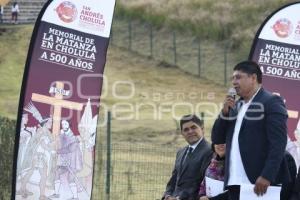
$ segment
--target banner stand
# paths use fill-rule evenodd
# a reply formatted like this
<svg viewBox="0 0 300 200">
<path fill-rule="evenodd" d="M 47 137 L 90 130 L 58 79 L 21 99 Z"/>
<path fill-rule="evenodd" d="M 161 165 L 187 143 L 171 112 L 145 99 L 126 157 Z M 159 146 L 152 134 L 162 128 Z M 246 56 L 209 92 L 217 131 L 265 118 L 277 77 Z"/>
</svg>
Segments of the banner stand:
<svg viewBox="0 0 300 200">
<path fill-rule="evenodd" d="M 84 1 L 50 0 L 43 7 L 36 21 L 29 47 L 21 88 L 15 138 L 13 171 L 12 180 L 12 192 L 11 199 L 56 199 L 60 200 L 71 199 L 91 199 L 93 184 L 93 176 L 95 160 L 95 149 L 98 117 L 103 76 L 115 1 L 101 2 L 94 0 Z"/>
</svg>

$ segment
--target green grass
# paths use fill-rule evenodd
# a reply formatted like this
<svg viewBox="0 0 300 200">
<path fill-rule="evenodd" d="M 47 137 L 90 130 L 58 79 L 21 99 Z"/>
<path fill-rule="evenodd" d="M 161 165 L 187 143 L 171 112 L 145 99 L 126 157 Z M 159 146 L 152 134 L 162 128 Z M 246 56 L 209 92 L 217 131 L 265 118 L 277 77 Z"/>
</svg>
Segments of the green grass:
<svg viewBox="0 0 300 200">
<path fill-rule="evenodd" d="M 233 66 L 242 60 L 247 59 L 250 47 L 243 47 L 244 51 L 231 48 L 233 45 L 231 41 L 225 41 L 221 42 L 205 40 L 201 40 L 191 33 L 184 33 L 177 31 L 173 31 L 168 28 L 152 28 L 146 23 L 115 18 L 113 26 L 113 38 L 112 42 L 114 45 L 130 49 L 140 55 L 148 56 L 160 62 L 162 66 L 169 67 L 174 67 L 174 65 L 186 72 L 199 77 L 199 61 L 201 70 L 201 77 L 212 81 L 217 84 L 224 85 L 224 69 L 227 65 L 227 72 L 226 76 L 229 81 Z M 176 46 L 176 63 L 175 65 L 174 46 Z M 151 39 L 152 37 L 152 55 L 151 52 Z M 231 82 L 227 81 L 227 86 L 229 86 Z M 227 56 L 226 61 L 225 63 L 225 55 Z M 130 29 L 131 31 L 131 38 L 130 35 Z"/>
<path fill-rule="evenodd" d="M 247 0 L 249 1 L 239 0 L 213 1 L 209 0 L 179 0 L 175 1 L 169 0 L 162 2 L 158 0 L 121 0 L 117 2 L 116 13 L 117 16 L 128 17 L 138 19 L 152 23 L 157 26 L 164 26 L 166 25 L 182 31 L 190 30 L 191 31 L 202 39 L 207 39 L 213 41 L 233 40 L 233 47 L 241 49 L 251 44 L 253 37 L 259 26 L 267 16 L 280 7 L 291 2 L 297 2 L 294 0 L 264 0 L 260 1 L 254 0 Z"/>
<path fill-rule="evenodd" d="M 0 26 L 6 30 L 0 37 L 0 43 L 1 47 L 0 52 L 0 72 L 1 76 L 0 83 L 0 115 L 15 119 L 17 115 L 17 107 L 18 103 L 21 84 L 22 76 L 24 69 L 27 53 L 33 26 L 24 25 L 24 26 L 18 25 L 20 26 Z"/>
</svg>

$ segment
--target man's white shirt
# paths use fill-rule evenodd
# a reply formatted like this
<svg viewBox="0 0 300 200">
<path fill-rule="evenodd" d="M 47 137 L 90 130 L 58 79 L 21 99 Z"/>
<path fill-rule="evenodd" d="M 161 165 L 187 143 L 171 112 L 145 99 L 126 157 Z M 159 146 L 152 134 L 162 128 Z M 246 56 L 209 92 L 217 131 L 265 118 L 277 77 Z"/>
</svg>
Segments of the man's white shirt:
<svg viewBox="0 0 300 200">
<path fill-rule="evenodd" d="M 195 150 L 198 145 L 203 139 L 203 137 L 201 138 L 194 144 L 193 145 L 189 145 L 189 147 L 190 147 L 194 150 L 192 152 Z"/>
<path fill-rule="evenodd" d="M 230 153 L 229 168 L 229 176 L 228 185 L 236 185 L 247 184 L 251 184 L 246 174 L 242 161 L 240 153 L 239 142 L 238 140 L 242 122 L 246 112 L 248 109 L 253 99 L 257 94 L 260 89 L 260 87 L 247 103 L 246 104 L 243 100 L 242 103 L 243 103 L 239 110 L 236 121 L 233 135 L 231 149 Z"/>
</svg>

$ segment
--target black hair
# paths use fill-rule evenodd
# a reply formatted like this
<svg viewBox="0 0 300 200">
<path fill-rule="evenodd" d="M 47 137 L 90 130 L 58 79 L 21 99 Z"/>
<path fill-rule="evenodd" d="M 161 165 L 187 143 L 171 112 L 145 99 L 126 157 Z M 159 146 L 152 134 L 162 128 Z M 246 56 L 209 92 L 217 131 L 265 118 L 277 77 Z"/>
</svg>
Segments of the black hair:
<svg viewBox="0 0 300 200">
<path fill-rule="evenodd" d="M 257 82 L 260 83 L 262 83 L 262 72 L 259 66 L 256 62 L 250 61 L 244 61 L 239 63 L 234 67 L 234 71 L 241 71 L 250 75 L 255 74 L 256 74 L 257 78 Z"/>
<path fill-rule="evenodd" d="M 217 154 L 216 150 L 215 145 L 218 145 L 218 143 L 216 143 L 212 142 L 211 147 L 212 153 L 213 151 L 216 155 L 216 158 L 214 159 L 219 160 L 224 160 L 225 159 L 225 155 L 221 157 Z M 220 142 L 219 144 L 221 144 Z"/>
<path fill-rule="evenodd" d="M 204 124 L 204 123 L 202 119 L 201 119 L 195 115 L 194 114 L 190 114 L 188 115 L 184 115 L 180 120 L 180 127 L 182 131 L 182 128 L 183 124 L 191 121 L 195 123 L 201 127 L 202 129 Z"/>
</svg>

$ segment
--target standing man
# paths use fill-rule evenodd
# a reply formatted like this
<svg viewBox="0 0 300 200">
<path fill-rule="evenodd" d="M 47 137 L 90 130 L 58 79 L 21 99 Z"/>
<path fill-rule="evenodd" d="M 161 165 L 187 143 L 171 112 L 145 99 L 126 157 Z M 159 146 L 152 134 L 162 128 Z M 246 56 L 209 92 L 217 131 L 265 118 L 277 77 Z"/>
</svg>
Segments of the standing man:
<svg viewBox="0 0 300 200">
<path fill-rule="evenodd" d="M 221 113 L 213 125 L 212 137 L 212 141 L 216 143 L 226 143 L 226 150 L 225 179 L 224 183 L 229 192 L 230 200 L 239 200 L 240 186 L 243 184 L 254 184 L 253 191 L 259 196 L 265 194 L 269 186 L 278 184 L 290 180 L 284 180 L 289 176 L 286 176 L 286 167 L 283 161 L 287 140 L 287 127 L 286 123 L 288 117 L 286 109 L 282 99 L 278 96 L 270 93 L 262 88 L 262 73 L 259 67 L 255 62 L 249 61 L 245 61 L 235 65 L 232 80 L 232 84 L 240 98 L 236 103 L 233 95 L 226 97 Z"/>
<path fill-rule="evenodd" d="M 17 2 L 14 2 L 11 8 L 12 20 L 11 18 L 12 22 L 12 23 L 17 24 L 18 22 L 18 15 L 20 11 L 19 6 Z"/>
<path fill-rule="evenodd" d="M 199 186 L 204 177 L 204 173 L 209 163 L 212 156 L 212 152 L 209 143 L 205 140 L 204 136 L 204 132 L 203 121 L 199 119 L 196 115 L 187 115 L 182 117 L 180 121 L 181 133 L 184 138 L 187 141 L 188 145 L 177 152 L 175 164 L 172 174 L 171 178 L 167 184 L 165 192 L 162 199 L 165 200 L 193 200 L 197 199 L 198 195 Z"/>
<path fill-rule="evenodd" d="M 67 120 L 62 120 L 61 123 L 62 128 L 59 137 L 59 147 L 57 151 L 57 155 L 58 157 L 56 170 L 55 181 L 55 193 L 49 197 L 52 198 L 60 198 L 60 188 L 63 183 L 63 179 L 62 175 L 67 173 L 67 183 L 73 195 L 71 199 L 78 200 L 78 187 L 81 187 L 81 185 L 78 185 L 79 183 L 76 173 L 82 169 L 83 164 L 82 157 L 82 153 L 80 149 L 79 142 L 78 138 L 74 135 L 71 129 L 70 124 Z"/>
</svg>

